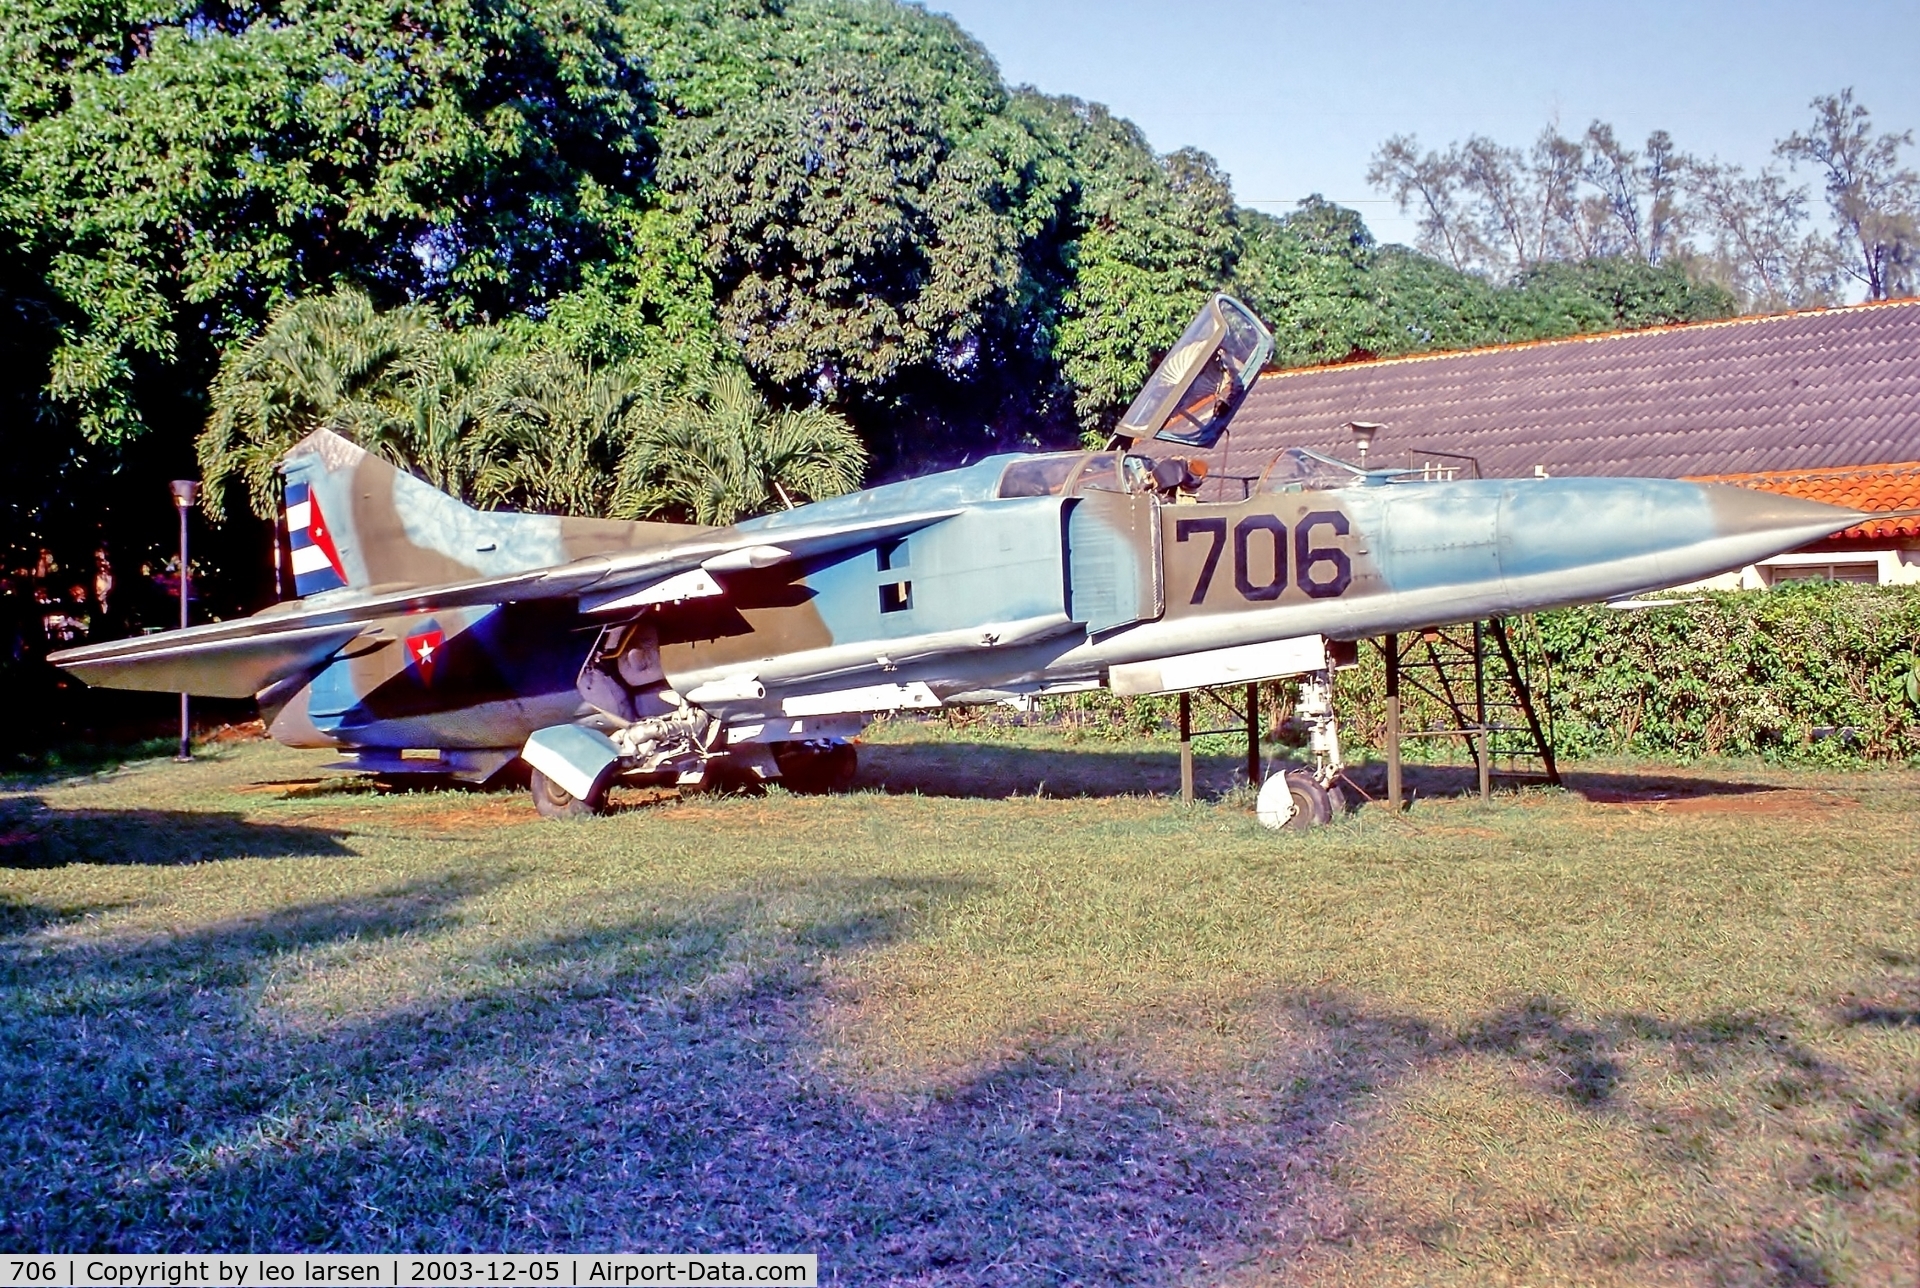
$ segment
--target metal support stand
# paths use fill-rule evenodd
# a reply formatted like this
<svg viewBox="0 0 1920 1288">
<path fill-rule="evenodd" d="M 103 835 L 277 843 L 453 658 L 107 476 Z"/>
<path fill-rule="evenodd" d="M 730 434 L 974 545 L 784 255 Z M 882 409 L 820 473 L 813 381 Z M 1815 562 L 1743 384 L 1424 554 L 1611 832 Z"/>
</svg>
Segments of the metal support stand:
<svg viewBox="0 0 1920 1288">
<path fill-rule="evenodd" d="M 1520 697 L 1520 705 L 1527 724 L 1528 732 L 1537 748 L 1543 764 L 1546 782 L 1557 786 L 1560 782 L 1551 733 L 1542 723 L 1540 712 L 1524 679 L 1524 669 L 1514 650 L 1506 623 L 1497 618 L 1490 621 L 1491 632 L 1508 675 Z"/>
<path fill-rule="evenodd" d="M 1191 698 L 1190 692 L 1182 691 L 1178 696 L 1179 740 L 1180 760 L 1180 797 L 1183 804 L 1192 804 L 1194 797 L 1194 768 L 1192 742 Z"/>
<path fill-rule="evenodd" d="M 1180 758 L 1180 790 L 1182 803 L 1193 803 L 1195 790 L 1195 767 L 1193 741 L 1194 737 L 1246 733 L 1246 762 L 1249 784 L 1258 791 L 1261 781 L 1262 759 L 1259 743 L 1260 734 L 1259 701 L 1260 686 L 1257 682 L 1244 686 L 1245 710 L 1241 711 L 1215 687 L 1177 693 Z M 1196 694 L 1217 708 L 1234 723 L 1195 729 L 1193 720 L 1194 698 Z"/>
<path fill-rule="evenodd" d="M 1404 746 L 1413 739 L 1464 738 L 1475 765 L 1478 793 L 1483 802 L 1490 801 L 1495 758 L 1538 757 L 1547 782 L 1558 783 L 1549 710 L 1535 702 L 1534 682 L 1552 683 L 1543 658 L 1525 663 L 1504 620 L 1493 617 L 1456 628 L 1431 628 L 1408 637 L 1390 633 L 1380 638 L 1385 675 L 1389 806 L 1404 809 Z M 1451 713 L 1454 722 L 1449 727 L 1407 730 L 1403 698 L 1408 686 Z M 1489 672 L 1489 654 L 1497 655 L 1498 667 Z"/>
<path fill-rule="evenodd" d="M 1404 808 L 1401 733 L 1401 707 L 1398 635 L 1389 634 L 1385 637 L 1386 741 L 1389 809 L 1397 814 Z"/>
<path fill-rule="evenodd" d="M 191 578 L 189 560 L 189 535 L 188 514 L 197 496 L 199 484 L 191 480 L 175 480 L 170 485 L 179 518 L 179 624 L 182 631 L 189 627 L 189 608 L 191 593 Z M 183 691 L 180 696 L 180 735 L 176 760 L 181 763 L 193 760 L 190 737 L 189 695 Z"/>
<path fill-rule="evenodd" d="M 1260 685 L 1256 682 L 1249 684 L 1246 689 L 1247 777 L 1250 787 L 1257 791 L 1261 784 L 1261 758 L 1259 746 L 1260 730 L 1260 721 L 1258 705 Z"/>
</svg>

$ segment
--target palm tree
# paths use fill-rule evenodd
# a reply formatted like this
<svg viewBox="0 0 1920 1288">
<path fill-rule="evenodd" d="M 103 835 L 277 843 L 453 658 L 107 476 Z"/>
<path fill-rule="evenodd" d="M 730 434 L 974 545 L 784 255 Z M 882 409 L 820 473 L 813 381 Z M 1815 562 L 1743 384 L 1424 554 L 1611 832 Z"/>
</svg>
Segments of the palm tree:
<svg viewBox="0 0 1920 1288">
<path fill-rule="evenodd" d="M 525 344 L 504 328 L 483 326 L 428 332 L 393 364 L 386 380 L 337 405 L 326 426 L 411 471 L 442 490 L 478 505 L 487 501 L 478 481 L 486 465 L 483 428 L 496 399 L 494 389 L 502 373 L 520 356 Z"/>
<path fill-rule="evenodd" d="M 245 487 L 252 510 L 263 517 L 272 517 L 279 499 L 278 464 L 288 449 L 311 431 L 355 418 L 349 407 L 376 398 L 439 341 L 440 328 L 427 309 L 409 305 L 382 313 L 362 291 L 346 289 L 286 303 L 276 310 L 260 333 L 224 357 L 210 391 L 213 412 L 197 443 L 209 513 L 222 513 L 228 484 L 237 481 Z"/>
<path fill-rule="evenodd" d="M 649 511 L 647 503 L 633 492 L 640 473 L 629 461 L 641 445 L 643 423 L 660 417 L 672 398 L 664 379 L 635 362 L 598 366 L 557 349 L 536 349 L 500 366 L 486 390 L 483 412 L 469 445 L 476 503 L 579 515 L 626 517 Z"/>
<path fill-rule="evenodd" d="M 279 501 L 278 465 L 288 449 L 318 427 L 336 431 L 474 505 L 632 519 L 669 515 L 714 525 L 858 487 L 866 462 L 865 448 L 843 417 L 821 408 L 770 408 L 742 371 L 665 361 L 600 364 L 543 336 L 538 325 L 518 324 L 445 329 L 426 308 L 410 305 L 381 313 L 362 292 L 344 289 L 287 304 L 275 312 L 261 333 L 225 357 L 212 388 L 213 413 L 197 444 L 211 513 L 221 512 L 228 484 L 241 482 L 256 513 L 271 518 Z"/>
<path fill-rule="evenodd" d="M 712 378 L 701 396 L 674 400 L 660 420 L 648 425 L 638 449 L 625 458 L 621 494 L 629 510 L 618 517 L 640 517 L 641 513 L 674 513 L 704 524 L 727 524 L 747 516 L 841 494 L 859 486 L 867 461 L 864 444 L 840 415 L 818 407 L 777 410 L 766 404 L 742 371 L 726 371 Z"/>
</svg>

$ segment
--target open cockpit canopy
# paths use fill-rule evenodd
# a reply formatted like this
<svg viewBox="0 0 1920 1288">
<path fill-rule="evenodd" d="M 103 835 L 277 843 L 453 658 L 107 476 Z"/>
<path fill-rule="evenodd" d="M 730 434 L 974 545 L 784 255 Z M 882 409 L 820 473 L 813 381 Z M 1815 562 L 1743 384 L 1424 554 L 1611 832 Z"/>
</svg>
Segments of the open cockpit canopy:
<svg viewBox="0 0 1920 1288">
<path fill-rule="evenodd" d="M 1115 438 L 1135 442 L 1151 438 L 1203 449 L 1212 448 L 1275 347 L 1271 334 L 1246 306 L 1226 294 L 1216 294 L 1203 308 L 1158 365 L 1115 429 Z"/>
</svg>

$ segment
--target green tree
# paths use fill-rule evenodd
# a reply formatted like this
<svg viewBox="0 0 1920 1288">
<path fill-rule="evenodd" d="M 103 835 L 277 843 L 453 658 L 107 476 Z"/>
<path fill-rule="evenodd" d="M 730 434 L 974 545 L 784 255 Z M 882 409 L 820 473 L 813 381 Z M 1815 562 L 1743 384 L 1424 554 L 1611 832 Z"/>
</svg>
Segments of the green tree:
<svg viewBox="0 0 1920 1288">
<path fill-rule="evenodd" d="M 1035 101 L 1032 118 L 1049 144 L 1068 163 L 1060 252 L 1068 270 L 1052 340 L 1052 352 L 1071 390 L 1080 427 L 1096 436 L 1116 418 L 1139 389 L 1157 360 L 1209 295 L 1227 282 L 1240 245 L 1230 185 L 1210 156 L 1188 149 L 1156 157 L 1138 127 L 1093 104 L 1059 98 Z"/>
<path fill-rule="evenodd" d="M 157 386 L 205 380 L 219 347 L 249 333 L 273 305 L 317 285 L 355 281 L 388 300 L 432 299 L 452 318 L 502 316 L 570 288 L 578 261 L 608 254 L 605 212 L 636 200 L 645 171 L 644 99 L 637 67 L 621 56 L 609 10 L 598 0 L 563 6 L 536 0 L 340 0 L 208 8 L 181 0 L 155 8 L 29 0 L 0 11 L 0 108 L 9 126 L 0 140 L 0 222 L 43 263 L 63 317 L 47 390 L 91 440 L 117 441 L 139 431 Z"/>
<path fill-rule="evenodd" d="M 1542 263 L 1521 277 L 1512 288 L 1498 294 L 1502 338 L 1539 339 L 1602 331 L 1626 330 L 1731 316 L 1737 304 L 1730 291 L 1696 279 L 1682 262 L 1654 266 L 1636 258 L 1616 257 Z"/>
<path fill-rule="evenodd" d="M 1393 319 L 1375 270 L 1379 252 L 1358 213 L 1313 196 L 1282 217 L 1245 209 L 1236 212 L 1244 246 L 1234 268 L 1232 289 L 1274 328 L 1276 347 L 1273 362 L 1283 366 L 1314 365 L 1397 351 L 1410 345 L 1410 338 L 1392 333 Z"/>
<path fill-rule="evenodd" d="M 798 4 L 758 16 L 752 41 L 721 50 L 658 18 L 645 37 L 678 72 L 662 84 L 660 182 L 702 226 L 723 328 L 740 343 L 751 370 L 791 398 L 811 396 L 838 402 L 878 399 L 914 371 L 937 370 L 961 380 L 994 329 L 1005 326 L 1018 296 L 1027 139 L 1003 117 L 1007 98 L 990 58 L 950 21 L 896 3 Z"/>
<path fill-rule="evenodd" d="M 1267 320 L 1276 334 L 1276 363 L 1304 365 L 1701 320 L 1728 315 L 1735 302 L 1727 291 L 1695 279 L 1682 262 L 1653 265 L 1633 255 L 1544 262 L 1506 286 L 1402 247 L 1378 247 L 1358 214 L 1314 196 L 1283 217 L 1240 211 L 1244 249 L 1234 268 L 1233 288 Z"/>
<path fill-rule="evenodd" d="M 863 442 L 843 418 L 821 408 L 777 409 L 769 407 L 742 372 L 720 372 L 700 397 L 676 400 L 658 420 L 648 423 L 637 451 L 629 456 L 621 480 L 630 516 L 661 515 L 707 524 L 726 524 L 748 516 L 845 493 L 861 485 L 867 457 Z"/>
<path fill-rule="evenodd" d="M 1870 112 L 1847 91 L 1812 100 L 1815 120 L 1810 131 L 1794 134 L 1777 144 L 1777 154 L 1791 162 L 1813 164 L 1823 175 L 1840 263 L 1845 273 L 1864 286 L 1868 299 L 1884 299 L 1913 293 L 1920 264 L 1920 175 L 1901 165 L 1901 150 L 1914 142 L 1911 130 L 1874 136 Z"/>
</svg>

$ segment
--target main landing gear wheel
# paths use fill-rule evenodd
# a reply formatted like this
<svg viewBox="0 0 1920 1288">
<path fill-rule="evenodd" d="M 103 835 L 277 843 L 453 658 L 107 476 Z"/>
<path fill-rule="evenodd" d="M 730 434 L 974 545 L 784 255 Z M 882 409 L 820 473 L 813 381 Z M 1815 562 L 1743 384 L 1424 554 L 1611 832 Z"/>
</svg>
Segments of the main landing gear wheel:
<svg viewBox="0 0 1920 1288">
<path fill-rule="evenodd" d="M 1332 819 L 1333 803 L 1328 791 L 1308 771 L 1296 770 L 1282 775 L 1270 776 L 1260 790 L 1256 804 L 1256 814 L 1261 824 L 1276 830 L 1303 830 L 1325 825 Z"/>
<path fill-rule="evenodd" d="M 827 794 L 845 792 L 853 785 L 858 769 L 857 748 L 851 743 L 836 741 L 832 742 L 794 742 L 774 744 L 773 751 L 781 772 L 781 781 L 789 791 L 802 794 Z"/>
<path fill-rule="evenodd" d="M 536 768 L 531 774 L 530 786 L 535 808 L 543 818 L 581 818 L 603 813 L 606 807 L 607 794 L 605 786 L 598 786 L 592 796 L 584 799 L 574 797 Z"/>
</svg>

